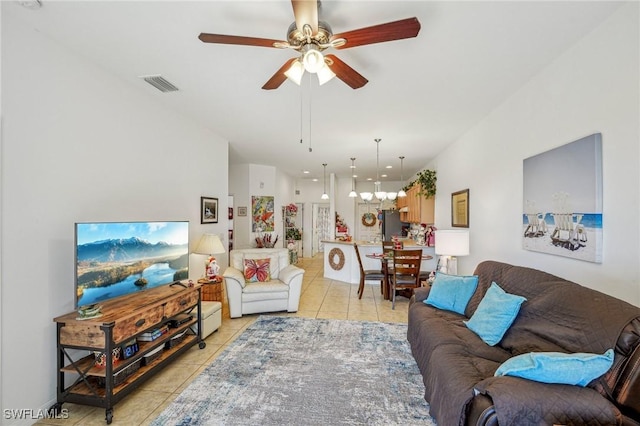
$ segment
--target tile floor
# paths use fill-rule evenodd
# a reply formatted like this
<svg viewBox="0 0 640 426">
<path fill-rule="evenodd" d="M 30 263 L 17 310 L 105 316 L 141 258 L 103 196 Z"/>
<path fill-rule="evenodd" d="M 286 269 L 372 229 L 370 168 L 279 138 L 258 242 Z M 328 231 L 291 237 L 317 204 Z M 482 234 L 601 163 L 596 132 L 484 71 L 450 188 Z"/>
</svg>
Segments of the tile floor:
<svg viewBox="0 0 640 426">
<path fill-rule="evenodd" d="M 226 304 L 223 308 L 223 319 L 221 328 L 206 338 L 206 347 L 201 350 L 196 345 L 120 402 L 114 406 L 112 425 L 147 425 L 207 366 L 249 325 L 259 316 L 258 314 L 230 320 Z M 357 285 L 352 285 L 342 282 L 323 278 L 323 259 L 321 254 L 315 257 L 301 259 L 298 264 L 305 272 L 299 309 L 298 313 L 276 313 L 272 315 L 283 315 L 318 318 L 360 320 L 407 323 L 408 298 L 397 297 L 395 310 L 391 310 L 391 302 L 382 299 L 379 285 L 367 285 L 362 300 L 357 297 Z M 38 425 L 105 425 L 105 409 L 66 403 L 61 408 L 68 410 L 68 418 L 39 420 Z"/>
</svg>

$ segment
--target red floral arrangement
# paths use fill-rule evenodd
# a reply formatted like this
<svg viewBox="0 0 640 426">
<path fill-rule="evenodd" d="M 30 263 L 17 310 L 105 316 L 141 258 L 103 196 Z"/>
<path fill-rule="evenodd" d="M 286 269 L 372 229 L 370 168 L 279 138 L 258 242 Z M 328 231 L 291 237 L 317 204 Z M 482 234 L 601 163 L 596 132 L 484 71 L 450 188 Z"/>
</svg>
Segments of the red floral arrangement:
<svg viewBox="0 0 640 426">
<path fill-rule="evenodd" d="M 297 205 L 293 203 L 291 203 L 285 207 L 287 212 L 290 213 L 297 213 L 298 209 Z"/>
</svg>

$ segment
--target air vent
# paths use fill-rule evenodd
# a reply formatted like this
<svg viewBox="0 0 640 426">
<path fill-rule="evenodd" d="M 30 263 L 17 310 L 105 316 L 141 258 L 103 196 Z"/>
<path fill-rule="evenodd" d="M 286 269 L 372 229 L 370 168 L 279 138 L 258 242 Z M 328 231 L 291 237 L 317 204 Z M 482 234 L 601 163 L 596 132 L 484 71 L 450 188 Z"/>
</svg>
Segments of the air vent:
<svg viewBox="0 0 640 426">
<path fill-rule="evenodd" d="M 40 0 L 29 0 L 25 1 L 19 1 L 19 4 L 27 9 L 36 10 L 42 7 L 42 4 Z"/>
<path fill-rule="evenodd" d="M 160 75 L 151 75 L 149 76 L 140 76 L 143 80 L 150 84 L 162 92 L 171 92 L 178 91 L 179 89 Z"/>
</svg>

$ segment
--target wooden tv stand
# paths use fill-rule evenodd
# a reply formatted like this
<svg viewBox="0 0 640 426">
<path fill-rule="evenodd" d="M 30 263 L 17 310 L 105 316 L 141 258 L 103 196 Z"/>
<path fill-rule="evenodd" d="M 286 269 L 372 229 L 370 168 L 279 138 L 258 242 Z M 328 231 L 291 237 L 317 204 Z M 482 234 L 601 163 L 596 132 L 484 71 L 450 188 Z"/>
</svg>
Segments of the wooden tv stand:
<svg viewBox="0 0 640 426">
<path fill-rule="evenodd" d="M 58 414 L 64 401 L 106 408 L 105 417 L 107 425 L 112 422 L 114 405 L 197 342 L 201 350 L 206 345 L 201 338 L 202 323 L 201 312 L 201 286 L 188 287 L 176 284 L 163 286 L 115 299 L 102 304 L 102 316 L 90 319 L 78 319 L 78 312 L 73 312 L 54 318 L 57 325 L 57 403 L 50 408 L 53 414 Z M 113 352 L 144 333 L 159 328 L 180 314 L 189 312 L 197 306 L 198 310 L 197 317 L 184 322 L 152 341 L 136 340 L 140 350 L 130 357 L 125 359 L 113 359 Z M 103 366 L 96 365 L 94 352 L 105 353 Z M 152 351 L 167 346 L 157 352 Z"/>
</svg>

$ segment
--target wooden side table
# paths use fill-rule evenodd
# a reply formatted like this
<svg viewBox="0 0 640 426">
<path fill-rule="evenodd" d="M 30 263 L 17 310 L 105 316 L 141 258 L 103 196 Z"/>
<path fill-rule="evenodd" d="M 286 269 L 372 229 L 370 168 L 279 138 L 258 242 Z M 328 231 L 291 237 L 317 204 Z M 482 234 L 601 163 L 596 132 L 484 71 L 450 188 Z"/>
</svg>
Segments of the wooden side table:
<svg viewBox="0 0 640 426">
<path fill-rule="evenodd" d="M 223 279 L 221 276 L 220 279 L 212 281 L 204 279 L 199 279 L 198 283 L 202 284 L 202 301 L 214 301 L 223 302 L 222 290 L 223 284 Z"/>
</svg>

